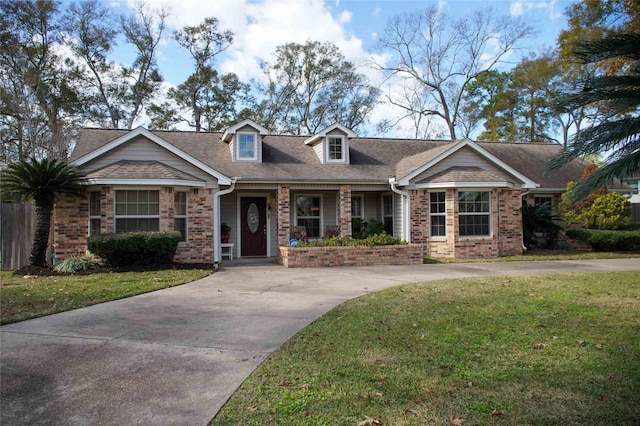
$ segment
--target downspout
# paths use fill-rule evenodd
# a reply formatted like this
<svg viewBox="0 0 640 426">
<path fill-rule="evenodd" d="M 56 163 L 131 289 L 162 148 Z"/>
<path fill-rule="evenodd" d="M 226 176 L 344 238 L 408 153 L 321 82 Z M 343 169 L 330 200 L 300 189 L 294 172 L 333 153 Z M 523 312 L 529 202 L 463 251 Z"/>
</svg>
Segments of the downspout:
<svg viewBox="0 0 640 426">
<path fill-rule="evenodd" d="M 220 228 L 221 224 L 220 219 L 220 197 L 234 192 L 236 181 L 235 177 L 231 182 L 231 186 L 225 190 L 214 192 L 213 203 L 213 239 L 214 261 L 214 270 L 217 270 L 221 259 L 220 252 Z"/>
<path fill-rule="evenodd" d="M 524 210 L 521 206 L 521 218 L 522 236 L 521 244 L 522 250 L 523 255 L 529 249 L 525 246 L 524 239 L 524 228 L 523 223 L 524 219 L 523 214 Z M 522 207 L 524 202 L 524 197 L 530 193 L 531 192 L 530 190 L 526 190 L 521 193 L 521 205 Z"/>
<path fill-rule="evenodd" d="M 402 232 L 402 238 L 409 243 L 411 238 L 410 223 L 410 194 L 406 191 L 401 190 L 396 187 L 397 183 L 394 178 L 390 178 L 389 182 L 392 192 L 396 193 L 402 196 L 403 213 Z"/>
</svg>

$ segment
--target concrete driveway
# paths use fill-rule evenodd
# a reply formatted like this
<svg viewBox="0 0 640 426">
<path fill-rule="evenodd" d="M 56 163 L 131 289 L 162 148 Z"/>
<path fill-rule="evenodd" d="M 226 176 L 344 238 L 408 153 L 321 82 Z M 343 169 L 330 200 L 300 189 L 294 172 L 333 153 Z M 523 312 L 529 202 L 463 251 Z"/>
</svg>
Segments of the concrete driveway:
<svg viewBox="0 0 640 426">
<path fill-rule="evenodd" d="M 311 269 L 286 269 L 276 265 L 222 267 L 219 272 L 193 283 L 125 299 L 0 327 L 1 379 L 0 422 L 4 425 L 121 425 L 148 424 L 206 425 L 241 383 L 270 353 L 301 329 L 343 301 L 368 293 L 410 282 L 462 277 L 555 272 L 583 272 L 629 270 L 640 271 L 640 258 L 592 261 L 477 263 L 440 265 L 356 267 Z"/>
</svg>

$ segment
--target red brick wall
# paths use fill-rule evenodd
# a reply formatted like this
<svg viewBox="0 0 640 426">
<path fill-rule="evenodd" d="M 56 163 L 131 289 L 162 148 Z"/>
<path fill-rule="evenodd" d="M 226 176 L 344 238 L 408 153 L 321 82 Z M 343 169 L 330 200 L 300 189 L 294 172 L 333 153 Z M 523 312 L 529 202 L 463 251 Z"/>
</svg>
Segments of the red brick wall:
<svg viewBox="0 0 640 426">
<path fill-rule="evenodd" d="M 308 267 L 351 266 L 382 265 L 400 265 L 423 264 L 422 246 L 414 244 L 404 245 L 379 246 L 371 247 L 279 247 L 278 261 L 284 266 L 289 268 Z"/>
<path fill-rule="evenodd" d="M 351 185 L 340 185 L 339 196 L 339 207 L 338 211 L 339 231 L 341 237 L 352 237 L 351 195 Z"/>
<path fill-rule="evenodd" d="M 85 198 L 65 194 L 59 196 L 55 205 L 54 216 L 54 236 L 53 241 L 54 245 L 53 250 L 56 257 L 56 261 L 61 261 L 70 257 L 80 257 L 86 254 L 87 246 L 86 246 L 88 231 L 88 196 Z"/>
<path fill-rule="evenodd" d="M 290 238 L 290 188 L 288 184 L 279 184 L 278 187 L 276 196 L 277 200 L 277 224 L 278 246 L 288 246 Z"/>
<path fill-rule="evenodd" d="M 213 263 L 213 195 L 211 189 L 198 188 L 190 190 L 187 197 L 187 237 L 188 241 L 179 243 L 174 261 L 182 263 Z M 171 229 L 173 229 L 173 218 L 171 218 Z M 173 196 L 171 199 L 171 205 L 173 205 Z"/>
</svg>

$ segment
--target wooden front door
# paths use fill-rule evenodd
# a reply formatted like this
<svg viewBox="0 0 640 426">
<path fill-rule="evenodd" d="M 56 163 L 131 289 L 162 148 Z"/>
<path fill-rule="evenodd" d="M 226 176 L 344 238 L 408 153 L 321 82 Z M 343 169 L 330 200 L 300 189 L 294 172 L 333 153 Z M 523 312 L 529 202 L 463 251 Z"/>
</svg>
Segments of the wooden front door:
<svg viewBox="0 0 640 426">
<path fill-rule="evenodd" d="M 262 197 L 241 197 L 241 256 L 266 256 L 267 252 L 267 237 L 266 214 L 266 198 Z"/>
</svg>

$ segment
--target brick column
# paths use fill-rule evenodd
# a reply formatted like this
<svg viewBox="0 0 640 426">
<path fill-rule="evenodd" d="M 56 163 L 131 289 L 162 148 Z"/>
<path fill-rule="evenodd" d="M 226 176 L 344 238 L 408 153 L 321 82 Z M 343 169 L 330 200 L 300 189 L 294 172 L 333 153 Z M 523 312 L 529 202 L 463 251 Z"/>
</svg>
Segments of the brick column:
<svg viewBox="0 0 640 426">
<path fill-rule="evenodd" d="M 115 195 L 113 187 L 108 186 L 102 188 L 101 195 L 101 233 L 115 233 Z"/>
<path fill-rule="evenodd" d="M 288 184 L 279 184 L 277 191 L 277 223 L 278 245 L 280 246 L 287 247 L 290 239 L 290 188 Z"/>
<path fill-rule="evenodd" d="M 62 194 L 58 197 L 55 207 L 53 219 L 54 235 L 54 252 L 58 262 L 70 257 L 79 257 L 85 255 L 87 248 L 88 224 L 88 215 L 89 209 L 88 202 L 88 198 L 66 194 Z"/>
<path fill-rule="evenodd" d="M 425 246 L 430 235 L 429 222 L 429 197 L 426 190 L 409 190 L 411 211 L 409 224 L 410 228 L 411 242 Z"/>
<path fill-rule="evenodd" d="M 159 231 L 165 232 L 174 230 L 174 196 L 172 187 L 162 187 L 160 191 L 159 204 L 160 212 L 160 216 Z"/>
<path fill-rule="evenodd" d="M 351 204 L 351 185 L 340 185 L 339 196 L 339 210 L 338 223 L 340 235 L 342 237 L 352 237 L 352 227 Z"/>
</svg>

